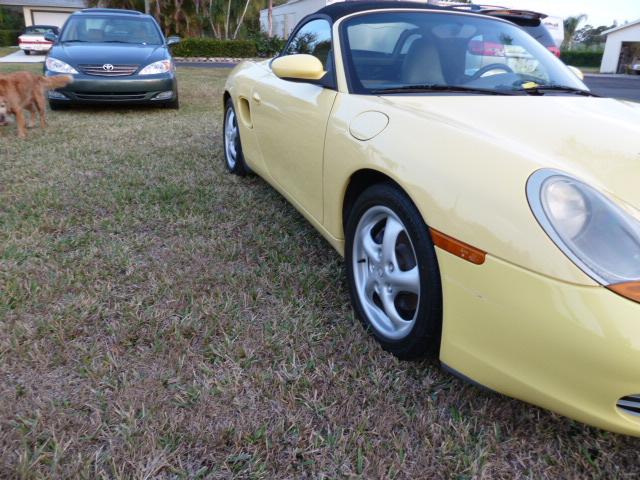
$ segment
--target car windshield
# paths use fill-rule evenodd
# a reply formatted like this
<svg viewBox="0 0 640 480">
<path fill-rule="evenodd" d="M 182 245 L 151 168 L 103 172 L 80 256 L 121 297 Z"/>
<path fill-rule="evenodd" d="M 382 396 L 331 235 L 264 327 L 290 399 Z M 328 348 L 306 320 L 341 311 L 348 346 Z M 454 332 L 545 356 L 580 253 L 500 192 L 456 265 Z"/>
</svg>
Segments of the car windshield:
<svg viewBox="0 0 640 480">
<path fill-rule="evenodd" d="M 91 16 L 83 15 L 70 17 L 62 33 L 61 42 L 121 43 L 159 45 L 164 42 L 152 19 L 145 18 L 110 16 Z"/>
<path fill-rule="evenodd" d="M 57 29 L 56 27 L 46 26 L 31 26 L 25 28 L 25 33 L 28 34 L 40 34 L 51 33 L 55 34 L 57 33 Z"/>
<path fill-rule="evenodd" d="M 588 92 L 588 88 L 557 58 L 527 33 L 513 24 L 476 15 L 418 11 L 390 11 L 362 14 L 346 20 L 340 28 L 350 88 L 356 93 L 380 93 L 398 91 L 446 91 L 449 87 L 452 91 L 500 94 L 513 94 L 543 87 L 551 87 L 560 93 L 560 87 L 566 87 L 566 91 Z"/>
</svg>

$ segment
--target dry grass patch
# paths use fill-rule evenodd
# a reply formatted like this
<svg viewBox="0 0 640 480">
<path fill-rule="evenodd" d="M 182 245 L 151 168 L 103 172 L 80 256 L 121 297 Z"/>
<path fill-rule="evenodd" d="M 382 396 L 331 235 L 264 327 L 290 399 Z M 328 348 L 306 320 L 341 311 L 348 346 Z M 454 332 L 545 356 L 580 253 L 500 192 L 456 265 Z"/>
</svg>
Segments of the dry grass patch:
<svg viewBox="0 0 640 480">
<path fill-rule="evenodd" d="M 224 173 L 221 149 L 221 90 L 228 70 L 180 69 L 181 110 L 129 109 L 83 109 L 52 113 L 48 130 L 33 129 L 26 142 L 16 139 L 13 125 L 0 131 L 0 478 L 346 478 L 637 478 L 640 461 L 638 440 L 599 431 L 508 398 L 486 393 L 447 375 L 432 363 L 401 363 L 381 351 L 354 321 L 346 294 L 341 259 L 280 196 L 258 178 L 237 179 Z"/>
</svg>

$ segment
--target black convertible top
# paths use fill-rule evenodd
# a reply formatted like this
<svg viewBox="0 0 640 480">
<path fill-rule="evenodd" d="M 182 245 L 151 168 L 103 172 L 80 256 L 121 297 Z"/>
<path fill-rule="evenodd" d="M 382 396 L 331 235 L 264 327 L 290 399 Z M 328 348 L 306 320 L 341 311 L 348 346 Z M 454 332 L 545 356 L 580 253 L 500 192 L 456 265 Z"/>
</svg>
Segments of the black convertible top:
<svg viewBox="0 0 640 480">
<path fill-rule="evenodd" d="M 451 7 L 438 6 L 417 1 L 392 1 L 386 0 L 372 1 L 352 0 L 350 1 L 338 2 L 318 10 L 315 14 L 322 14 L 328 16 L 334 21 L 351 14 L 362 11 L 384 9 L 418 9 L 448 11 L 461 11 Z"/>
</svg>

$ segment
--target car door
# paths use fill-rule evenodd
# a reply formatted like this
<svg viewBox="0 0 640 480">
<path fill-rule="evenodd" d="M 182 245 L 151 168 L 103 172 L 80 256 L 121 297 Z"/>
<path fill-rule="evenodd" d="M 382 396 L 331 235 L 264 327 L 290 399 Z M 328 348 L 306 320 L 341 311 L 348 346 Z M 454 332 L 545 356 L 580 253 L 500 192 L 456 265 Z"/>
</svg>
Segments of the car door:
<svg viewBox="0 0 640 480">
<path fill-rule="evenodd" d="M 274 182 L 291 197 L 294 202 L 321 223 L 323 219 L 322 176 L 325 133 L 328 120 L 337 92 L 335 88 L 332 53 L 331 24 L 325 18 L 314 18 L 298 28 L 287 44 L 282 55 L 311 54 L 320 59 L 328 73 L 320 82 L 308 82 L 283 80 L 271 72 L 254 87 L 251 98 L 253 122 L 265 165 Z"/>
</svg>

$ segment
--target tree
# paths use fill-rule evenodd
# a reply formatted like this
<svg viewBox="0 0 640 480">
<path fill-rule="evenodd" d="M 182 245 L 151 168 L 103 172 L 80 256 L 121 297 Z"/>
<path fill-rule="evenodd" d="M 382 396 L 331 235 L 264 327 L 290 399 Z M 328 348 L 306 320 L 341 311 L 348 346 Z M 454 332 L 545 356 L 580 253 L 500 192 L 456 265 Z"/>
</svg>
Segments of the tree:
<svg viewBox="0 0 640 480">
<path fill-rule="evenodd" d="M 564 43 L 567 48 L 570 49 L 573 47 L 574 37 L 579 26 L 581 22 L 587 19 L 587 14 L 582 14 L 568 17 L 564 20 L 564 28 L 565 38 Z"/>
<path fill-rule="evenodd" d="M 575 32 L 573 39 L 575 42 L 588 47 L 605 43 L 607 38 L 603 35 L 604 30 L 605 31 L 615 27 L 613 26 L 604 26 L 594 27 L 590 25 L 586 25 L 580 29 Z"/>
</svg>

